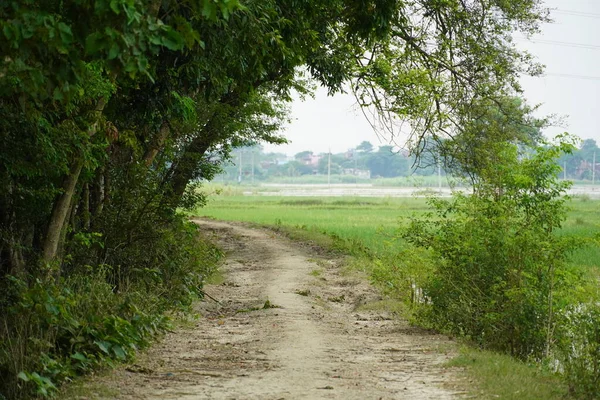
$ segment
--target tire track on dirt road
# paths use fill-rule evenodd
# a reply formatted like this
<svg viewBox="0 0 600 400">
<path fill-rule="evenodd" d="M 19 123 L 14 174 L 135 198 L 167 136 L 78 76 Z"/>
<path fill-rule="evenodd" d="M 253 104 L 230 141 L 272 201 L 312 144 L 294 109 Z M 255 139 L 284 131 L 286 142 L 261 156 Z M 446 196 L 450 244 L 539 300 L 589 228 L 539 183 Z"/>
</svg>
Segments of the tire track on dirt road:
<svg viewBox="0 0 600 400">
<path fill-rule="evenodd" d="M 368 311 L 362 305 L 380 300 L 379 295 L 364 279 L 341 271 L 338 260 L 318 255 L 316 251 L 265 230 L 251 228 L 241 224 L 199 219 L 198 223 L 205 232 L 210 232 L 226 252 L 227 258 L 222 268 L 226 280 L 221 285 L 206 285 L 206 291 L 220 300 L 220 304 L 207 301 L 199 304 L 197 311 L 204 316 L 195 325 L 172 332 L 140 358 L 135 365 L 118 371 L 103 380 L 102 384 L 111 388 L 114 398 L 125 399 L 452 399 L 460 397 L 459 386 L 453 372 L 442 365 L 450 357 L 439 350 L 453 346 L 442 336 L 427 332 L 391 318 L 384 311 Z"/>
</svg>

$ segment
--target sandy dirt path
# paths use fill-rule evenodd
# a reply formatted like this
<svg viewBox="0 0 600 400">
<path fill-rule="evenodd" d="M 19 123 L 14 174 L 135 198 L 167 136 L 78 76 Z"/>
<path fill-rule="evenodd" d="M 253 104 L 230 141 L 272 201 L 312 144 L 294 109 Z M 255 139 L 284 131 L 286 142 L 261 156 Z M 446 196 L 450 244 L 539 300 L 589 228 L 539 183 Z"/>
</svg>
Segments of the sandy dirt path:
<svg viewBox="0 0 600 400">
<path fill-rule="evenodd" d="M 240 224 L 203 220 L 198 220 L 204 231 L 210 232 L 226 252 L 227 259 L 223 266 L 224 282 L 219 285 L 207 285 L 206 292 L 218 299 L 220 304 L 209 300 L 199 303 L 197 311 L 204 316 L 193 325 L 170 333 L 158 344 L 138 359 L 135 365 L 124 368 L 103 379 L 103 384 L 112 388 L 110 397 L 123 399 L 458 399 L 460 386 L 450 370 L 444 369 L 443 364 L 450 356 L 444 353 L 453 347 L 447 339 L 394 320 L 379 307 L 373 307 L 381 298 L 361 277 L 343 272 L 338 260 L 323 255 L 306 245 L 300 245 L 269 231 L 250 228 Z"/>
</svg>

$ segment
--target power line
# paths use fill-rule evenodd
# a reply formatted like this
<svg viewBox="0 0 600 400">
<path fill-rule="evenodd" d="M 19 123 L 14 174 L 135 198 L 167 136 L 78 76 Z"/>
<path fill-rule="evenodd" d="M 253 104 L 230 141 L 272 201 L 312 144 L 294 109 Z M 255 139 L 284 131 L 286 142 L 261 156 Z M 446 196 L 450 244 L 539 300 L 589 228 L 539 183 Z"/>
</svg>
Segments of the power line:
<svg viewBox="0 0 600 400">
<path fill-rule="evenodd" d="M 556 9 L 551 11 L 554 13 L 562 14 L 566 15 L 583 17 L 592 18 L 600 18 L 600 14 L 594 13 L 590 13 L 572 10 L 566 10 Z"/>
<path fill-rule="evenodd" d="M 533 43 L 552 45 L 567 47 L 586 49 L 593 50 L 600 50 L 600 45 L 585 44 L 581 43 L 567 42 L 557 41 L 542 39 L 531 39 L 519 37 L 515 37 L 515 39 L 523 41 L 527 41 Z"/>
<path fill-rule="evenodd" d="M 542 77 L 549 76 L 559 77 L 575 79 L 590 80 L 600 80 L 600 76 L 589 76 L 573 74 L 550 73 L 549 73 L 545 73 Z"/>
</svg>

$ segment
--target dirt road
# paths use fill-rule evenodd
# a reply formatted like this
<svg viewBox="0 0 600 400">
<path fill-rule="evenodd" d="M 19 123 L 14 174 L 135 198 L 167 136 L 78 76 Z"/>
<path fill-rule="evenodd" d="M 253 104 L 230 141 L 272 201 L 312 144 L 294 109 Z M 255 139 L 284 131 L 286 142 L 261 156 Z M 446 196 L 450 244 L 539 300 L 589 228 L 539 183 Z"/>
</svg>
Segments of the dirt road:
<svg viewBox="0 0 600 400">
<path fill-rule="evenodd" d="M 254 229 L 237 224 L 204 220 L 198 220 L 205 231 L 212 231 L 228 255 L 223 268 L 225 279 L 221 285 L 207 285 L 206 292 L 220 300 L 220 304 L 210 301 L 200 303 L 198 310 L 203 316 L 195 325 L 172 333 L 137 361 L 136 365 L 117 371 L 102 383 L 111 387 L 110 398 L 130 399 L 439 399 L 459 398 L 452 372 L 441 365 L 449 357 L 443 353 L 452 347 L 443 336 L 434 335 L 393 320 L 377 305 L 381 298 L 362 278 L 342 271 L 338 260 L 319 256 L 315 250 L 292 242 L 271 232 Z"/>
</svg>

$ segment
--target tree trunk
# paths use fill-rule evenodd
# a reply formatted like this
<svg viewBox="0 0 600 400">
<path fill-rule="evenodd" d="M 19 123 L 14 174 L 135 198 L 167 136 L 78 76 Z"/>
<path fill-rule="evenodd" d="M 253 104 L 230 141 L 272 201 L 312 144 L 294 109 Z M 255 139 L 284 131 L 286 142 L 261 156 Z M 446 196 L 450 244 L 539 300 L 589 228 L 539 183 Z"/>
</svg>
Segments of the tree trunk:
<svg viewBox="0 0 600 400">
<path fill-rule="evenodd" d="M 83 230 L 90 231 L 91 221 L 90 195 L 89 184 L 85 183 L 83 187 L 82 200 L 82 208 Z"/>
<path fill-rule="evenodd" d="M 104 205 L 105 197 L 105 167 L 97 169 L 96 174 L 95 181 L 92 187 L 92 211 L 93 219 L 95 219 L 102 213 Z"/>
<path fill-rule="evenodd" d="M 183 195 L 188 184 L 195 176 L 199 165 L 202 158 L 213 142 L 211 132 L 206 129 L 202 132 L 207 134 L 195 138 L 186 149 L 183 155 L 174 167 L 171 177 L 171 191 L 172 199 L 176 205 Z M 209 128 L 210 123 L 204 128 Z"/>
<path fill-rule="evenodd" d="M 65 245 L 67 234 L 70 226 L 73 232 L 76 228 L 76 218 L 79 206 L 78 204 L 78 200 L 75 198 L 71 200 L 67 216 L 60 235 L 59 244 L 56 255 L 57 258 L 62 259 L 65 254 Z"/>
<path fill-rule="evenodd" d="M 50 220 L 42 246 L 42 261 L 46 263 L 53 261 L 56 257 L 59 246 L 61 235 L 70 207 L 73 195 L 75 191 L 79 176 L 83 167 L 84 161 L 83 156 L 80 152 L 71 163 L 69 174 L 64 178 L 62 186 L 63 190 L 54 204 Z M 94 111 L 96 115 L 96 120 L 89 128 L 88 133 L 91 138 L 97 132 L 99 119 L 104 109 L 106 102 L 105 98 L 100 98 Z"/>
<path fill-rule="evenodd" d="M 42 254 L 42 260 L 47 263 L 53 261 L 56 256 L 60 240 L 63 227 L 70 208 L 72 198 L 75 191 L 77 182 L 83 166 L 83 159 L 80 155 L 72 164 L 69 173 L 63 182 L 63 191 L 55 203 L 53 209 L 43 245 Z"/>
<path fill-rule="evenodd" d="M 223 122 L 229 119 L 236 110 L 243 102 L 239 92 L 234 91 L 226 94 L 219 102 L 225 108 L 213 113 L 211 117 L 198 134 L 186 148 L 183 154 L 177 162 L 173 165 L 170 182 L 171 191 L 169 200 L 174 206 L 178 205 L 184 193 L 188 183 L 195 178 L 198 168 L 203 157 L 209 148 L 219 139 L 223 126 Z"/>
<path fill-rule="evenodd" d="M 153 139 L 151 144 L 145 153 L 143 159 L 143 161 L 146 167 L 150 167 L 159 152 L 163 148 L 167 138 L 168 138 L 170 131 L 169 124 L 165 121 L 162 125 L 157 135 Z"/>
</svg>

